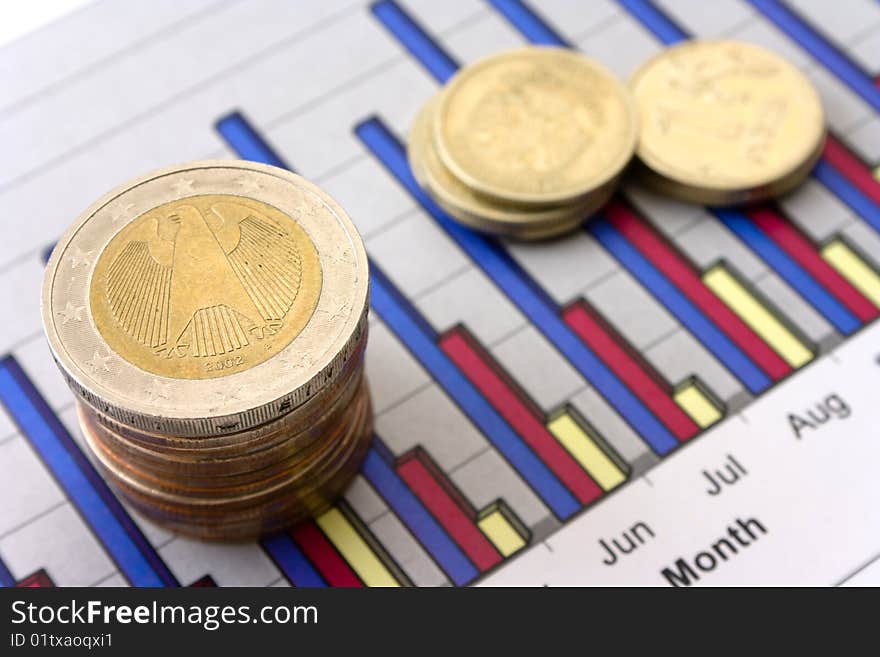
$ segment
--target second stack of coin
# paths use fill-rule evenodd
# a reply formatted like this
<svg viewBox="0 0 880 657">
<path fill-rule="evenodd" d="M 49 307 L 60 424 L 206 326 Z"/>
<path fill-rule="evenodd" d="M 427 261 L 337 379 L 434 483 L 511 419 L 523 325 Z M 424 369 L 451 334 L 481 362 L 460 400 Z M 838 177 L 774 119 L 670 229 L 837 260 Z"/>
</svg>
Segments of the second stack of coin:
<svg viewBox="0 0 880 657">
<path fill-rule="evenodd" d="M 159 171 L 124 185 L 96 203 L 60 241 L 47 268 L 43 297 L 43 318 L 53 355 L 76 396 L 83 435 L 101 472 L 126 501 L 146 516 L 177 531 L 205 538 L 239 539 L 275 531 L 326 509 L 358 469 L 372 436 L 372 414 L 364 371 L 368 300 L 367 258 L 360 238 L 346 213 L 319 188 L 289 172 L 255 163 L 218 161 L 193 163 Z"/>
<path fill-rule="evenodd" d="M 501 53 L 484 59 L 456 74 L 445 88 L 424 106 L 414 123 L 408 140 L 408 156 L 416 179 L 438 205 L 457 220 L 479 231 L 521 239 L 548 238 L 570 231 L 609 199 L 634 151 L 638 131 L 635 106 L 627 89 L 605 67 L 571 50 L 548 47 L 529 47 Z"/>
</svg>

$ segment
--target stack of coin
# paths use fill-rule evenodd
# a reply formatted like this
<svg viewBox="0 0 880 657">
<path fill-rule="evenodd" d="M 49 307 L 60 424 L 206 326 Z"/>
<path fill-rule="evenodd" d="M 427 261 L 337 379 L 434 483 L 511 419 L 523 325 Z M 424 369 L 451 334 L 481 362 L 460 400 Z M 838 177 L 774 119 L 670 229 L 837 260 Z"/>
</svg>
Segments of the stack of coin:
<svg viewBox="0 0 880 657">
<path fill-rule="evenodd" d="M 808 79 L 797 68 L 774 53 L 757 45 L 727 40 L 695 40 L 667 49 L 646 62 L 629 80 L 641 117 L 637 155 L 642 164 L 640 173 L 643 180 L 658 191 L 683 200 L 710 205 L 729 205 L 756 201 L 784 194 L 802 182 L 820 156 L 825 138 L 824 116 L 820 97 Z"/>
<path fill-rule="evenodd" d="M 610 198 L 634 151 L 638 129 L 635 106 L 627 89 L 603 66 L 569 49 L 531 46 L 490 56 L 458 72 L 442 90 L 424 106 L 412 126 L 408 144 L 408 156 L 417 181 L 443 210 L 462 223 L 482 232 L 522 239 L 549 238 L 574 229 Z"/>
<path fill-rule="evenodd" d="M 148 517 L 181 532 L 205 538 L 241 539 L 277 530 L 326 509 L 356 472 L 372 437 L 372 413 L 363 368 L 367 335 L 368 267 L 362 241 L 344 211 L 322 189 L 287 171 L 245 161 L 195 162 L 155 172 L 117 188 L 87 210 L 56 246 L 44 280 L 42 313 L 49 344 L 60 369 L 77 398 L 82 432 L 99 468 L 125 501 Z"/>
</svg>

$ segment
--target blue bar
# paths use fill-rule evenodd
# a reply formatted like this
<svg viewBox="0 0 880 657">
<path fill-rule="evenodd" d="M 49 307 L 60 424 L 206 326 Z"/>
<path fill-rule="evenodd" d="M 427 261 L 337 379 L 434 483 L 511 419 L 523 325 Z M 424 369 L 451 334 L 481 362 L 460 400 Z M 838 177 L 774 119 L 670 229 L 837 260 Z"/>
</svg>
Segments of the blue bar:
<svg viewBox="0 0 880 657">
<path fill-rule="evenodd" d="M 308 587 L 313 588 L 326 587 L 325 581 L 295 544 L 288 534 L 282 533 L 261 540 L 261 545 L 281 570 L 290 583 L 297 587 Z"/>
<path fill-rule="evenodd" d="M 589 232 L 647 289 L 711 352 L 754 394 L 760 393 L 771 385 L 771 380 L 710 320 L 695 306 L 659 271 L 605 219 L 596 219 L 589 225 Z"/>
<path fill-rule="evenodd" d="M 880 232 L 880 210 L 873 200 L 865 195 L 834 167 L 823 160 L 819 160 L 813 171 L 813 175 L 842 201 L 854 212 L 863 219 L 878 232 Z"/>
<path fill-rule="evenodd" d="M 544 20 L 537 15 L 535 11 L 519 0 L 488 0 L 490 4 L 524 35 L 530 43 L 541 45 L 572 47 L 569 43 Z"/>
<path fill-rule="evenodd" d="M 649 0 L 617 0 L 623 7 L 653 33 L 663 44 L 672 45 L 680 41 L 688 39 L 689 35 L 680 27 L 670 19 Z"/>
<path fill-rule="evenodd" d="M 419 542 L 423 546 L 456 586 L 463 586 L 478 576 L 478 571 L 466 556 L 407 486 L 374 446 L 368 453 L 361 472 L 384 499 Z"/>
<path fill-rule="evenodd" d="M 0 587 L 11 587 L 15 586 L 16 582 L 14 577 L 4 562 L 0 559 Z"/>
<path fill-rule="evenodd" d="M 636 430 L 658 454 L 666 453 L 678 444 L 675 438 L 614 374 L 563 322 L 555 305 L 528 275 L 510 257 L 497 241 L 486 238 L 454 222 L 425 194 L 412 176 L 403 146 L 376 117 L 363 122 L 356 127 L 356 134 L 417 201 L 427 210 L 447 233 L 516 305 L 560 352 Z"/>
<path fill-rule="evenodd" d="M 0 362 L 0 400 L 19 429 L 26 437 L 124 576 L 134 586 L 179 586 L 178 582 L 63 426 L 11 354 Z"/>
<path fill-rule="evenodd" d="M 375 264 L 371 262 L 371 304 L 406 346 L 465 411 L 496 447 L 511 463 L 559 518 L 567 518 L 579 509 L 580 505 L 521 439 L 494 410 L 437 346 L 435 333 L 386 278 Z M 247 139 L 253 140 L 269 149 L 259 134 L 246 124 Z M 230 144 L 236 149 L 241 145 L 247 148 L 248 144 Z"/>
<path fill-rule="evenodd" d="M 419 315 L 375 264 L 371 262 L 371 301 L 372 307 L 412 354 L 451 397 L 497 449 L 529 484 L 553 512 L 563 520 L 579 510 L 580 504 L 520 437 L 494 409 L 437 345 L 435 334 L 424 331 L 424 325 L 415 318 Z"/>
<path fill-rule="evenodd" d="M 748 0 L 752 5 L 849 87 L 853 91 L 873 107 L 875 111 L 880 111 L 880 91 L 869 76 L 843 52 L 829 42 L 795 13 L 776 0 Z"/>
<path fill-rule="evenodd" d="M 263 139 L 252 127 L 249 122 L 240 112 L 236 111 L 218 120 L 215 125 L 216 129 L 242 159 L 258 162 L 286 169 L 290 169 L 284 161 Z"/>
<path fill-rule="evenodd" d="M 713 210 L 714 214 L 734 233 L 763 259 L 806 300 L 815 308 L 844 335 L 849 335 L 860 327 L 860 321 L 806 272 L 747 217 L 739 211 L 718 208 Z"/>
<path fill-rule="evenodd" d="M 417 59 L 435 79 L 445 83 L 459 68 L 458 63 L 430 37 L 420 25 L 392 0 L 380 0 L 372 4 L 371 11 L 376 17 Z"/>
</svg>

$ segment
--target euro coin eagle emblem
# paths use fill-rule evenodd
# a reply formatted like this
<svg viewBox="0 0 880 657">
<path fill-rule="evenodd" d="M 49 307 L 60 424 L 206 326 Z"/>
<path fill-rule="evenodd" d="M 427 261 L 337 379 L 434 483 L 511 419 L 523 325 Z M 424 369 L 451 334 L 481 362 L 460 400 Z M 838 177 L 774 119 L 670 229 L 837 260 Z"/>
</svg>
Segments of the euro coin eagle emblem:
<svg viewBox="0 0 880 657">
<path fill-rule="evenodd" d="M 266 361 L 297 336 L 314 311 L 321 287 L 321 268 L 313 243 L 297 223 L 276 209 L 257 200 L 227 195 L 193 196 L 167 203 L 142 214 L 113 237 L 96 264 L 89 295 L 92 313 L 98 330 L 113 350 L 138 367 L 159 375 L 196 379 L 223 376 Z"/>
</svg>

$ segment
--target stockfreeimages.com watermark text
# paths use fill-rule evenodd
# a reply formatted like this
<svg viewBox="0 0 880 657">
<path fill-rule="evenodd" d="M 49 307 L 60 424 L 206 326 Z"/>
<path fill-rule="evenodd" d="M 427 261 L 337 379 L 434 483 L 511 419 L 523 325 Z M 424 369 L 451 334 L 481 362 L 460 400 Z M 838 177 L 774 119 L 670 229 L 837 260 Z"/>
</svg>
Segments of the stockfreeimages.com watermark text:
<svg viewBox="0 0 880 657">
<path fill-rule="evenodd" d="M 54 624 L 68 625 L 117 624 L 123 625 L 136 624 L 152 625 L 175 624 L 199 626 L 208 631 L 214 631 L 225 625 L 242 624 L 318 624 L 318 608 L 313 605 L 267 605 L 257 608 L 247 605 L 204 605 L 163 604 L 157 601 L 147 604 L 134 605 L 122 604 L 106 604 L 99 600 L 79 601 L 72 599 L 68 604 L 37 604 L 20 600 L 13 602 L 11 606 L 13 626 L 27 624 L 30 630 L 34 626 Z"/>
</svg>

